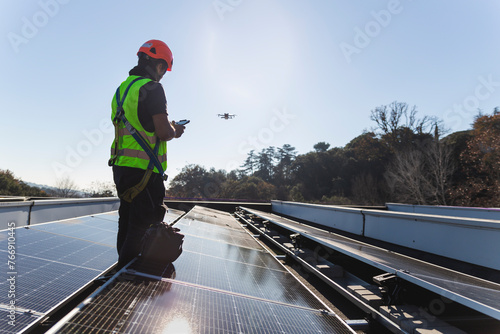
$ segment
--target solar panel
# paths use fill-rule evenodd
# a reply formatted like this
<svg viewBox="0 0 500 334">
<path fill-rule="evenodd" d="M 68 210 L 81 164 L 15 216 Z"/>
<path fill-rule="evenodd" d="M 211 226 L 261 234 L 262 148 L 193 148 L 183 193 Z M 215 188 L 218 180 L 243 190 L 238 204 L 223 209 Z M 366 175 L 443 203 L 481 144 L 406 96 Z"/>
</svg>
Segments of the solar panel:
<svg viewBox="0 0 500 334">
<path fill-rule="evenodd" d="M 0 316 L 2 320 L 0 323 L 0 333 L 17 333 L 21 330 L 26 327 L 30 324 L 39 319 L 39 316 L 27 313 L 21 312 L 14 312 L 15 318 L 11 318 L 8 316 L 14 315 L 10 311 L 6 310 L 0 310 Z M 13 321 L 9 319 L 15 319 Z"/>
<path fill-rule="evenodd" d="M 314 308 L 320 308 L 324 307 L 317 299 L 313 298 L 309 292 L 286 270 L 273 269 L 253 265 L 246 262 L 241 262 L 212 257 L 208 255 L 198 254 L 188 253 L 182 255 L 183 259 L 176 264 L 177 279 L 181 281 L 197 284 L 212 288 L 221 289 L 231 292 L 262 298 L 270 299 L 275 301 Z M 192 273 L 198 273 L 193 276 Z"/>
<path fill-rule="evenodd" d="M 0 270 L 5 273 L 14 272 L 15 282 L 14 298 L 17 309 L 24 311 L 16 315 L 15 320 L 16 326 L 0 326 L 0 332 L 11 333 L 17 333 L 27 326 L 40 320 L 42 316 L 49 312 L 73 294 L 88 284 L 117 261 L 116 244 L 117 216 L 115 212 L 114 216 L 107 214 L 43 224 L 15 229 L 15 251 L 14 268 L 9 268 L 7 263 L 9 230 L 0 231 L 0 256 L 6 260 L 0 262 Z M 8 281 L 4 280 L 0 282 L 0 310 L 8 310 L 8 306 L 11 300 L 8 296 L 11 289 Z"/>
<path fill-rule="evenodd" d="M 41 224 L 33 225 L 30 229 L 47 232 L 59 235 L 71 237 L 107 245 L 114 247 L 116 243 L 117 221 L 116 215 L 114 220 L 110 220 L 109 218 L 89 217 L 79 218 L 56 223 Z"/>
<path fill-rule="evenodd" d="M 177 282 L 153 281 L 142 281 L 138 280 L 117 282 L 113 288 L 104 292 L 95 301 L 62 327 L 59 332 L 95 333 L 98 329 L 100 333 L 301 333 L 352 333 L 336 316 L 316 310 L 247 297 L 184 284 Z"/>
<path fill-rule="evenodd" d="M 213 225 L 220 226 L 226 228 L 241 229 L 240 224 L 234 219 L 228 213 L 208 208 L 201 207 L 196 205 L 191 211 L 189 211 L 185 217 L 187 219 L 191 219 L 212 224 Z"/>
<path fill-rule="evenodd" d="M 500 320 L 500 287 L 498 283 L 488 281 L 442 267 L 428 263 L 358 241 L 299 223 L 291 220 L 273 215 L 258 210 L 244 209 L 247 211 L 269 220 L 292 231 L 300 233 L 328 247 L 358 259 L 364 262 L 391 273 L 397 273 L 398 277 L 409 281 L 478 311 Z"/>
<path fill-rule="evenodd" d="M 182 229 L 182 233 L 188 235 L 199 237 L 208 240 L 218 241 L 243 247 L 257 249 L 262 249 L 262 246 L 258 242 L 251 238 L 248 238 L 248 233 L 241 229 L 224 228 L 207 223 L 197 221 L 197 224 L 190 224 L 190 219 L 183 219 L 178 222 L 176 226 Z"/>
<path fill-rule="evenodd" d="M 17 259 L 18 263 L 15 294 L 17 306 L 28 310 L 32 310 L 40 313 L 44 313 L 48 311 L 72 293 L 80 288 L 99 275 L 103 271 L 98 269 L 83 268 L 73 265 L 19 255 Z M 0 284 L 0 295 L 2 299 L 6 298 L 9 290 L 9 284 Z"/>
<path fill-rule="evenodd" d="M 176 224 L 185 235 L 184 251 L 175 263 L 175 274 L 172 279 L 165 278 L 151 279 L 151 269 L 143 265 L 132 265 L 133 269 L 125 275 L 120 276 L 70 319 L 57 325 L 52 332 L 105 333 L 305 333 L 355 333 L 334 314 L 320 310 L 327 307 L 298 281 L 269 253 L 227 213 L 196 207 Z M 155 268 L 160 272 L 165 268 Z"/>
</svg>

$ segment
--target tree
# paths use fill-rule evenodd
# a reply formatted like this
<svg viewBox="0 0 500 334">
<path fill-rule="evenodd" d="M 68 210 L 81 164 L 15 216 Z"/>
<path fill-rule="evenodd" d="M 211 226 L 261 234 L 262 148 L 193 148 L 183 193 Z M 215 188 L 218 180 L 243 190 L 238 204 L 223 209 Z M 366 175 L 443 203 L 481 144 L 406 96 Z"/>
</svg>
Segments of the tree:
<svg viewBox="0 0 500 334">
<path fill-rule="evenodd" d="M 351 185 L 350 194 L 352 198 L 356 203 L 369 205 L 384 204 L 388 191 L 384 176 L 387 166 L 393 155 L 388 146 L 373 132 L 364 132 L 363 134 L 355 138 L 345 146 L 345 153 L 348 158 L 346 169 L 346 177 Z"/>
<path fill-rule="evenodd" d="M 431 186 L 429 196 L 430 204 L 445 205 L 449 204 L 448 196 L 451 185 L 451 180 L 454 173 L 455 167 L 452 156 L 452 148 L 447 144 L 436 137 L 434 141 L 431 141 L 424 149 L 427 166 L 426 173 Z"/>
<path fill-rule="evenodd" d="M 388 168 L 386 174 L 386 179 L 390 190 L 394 197 L 398 199 L 399 202 L 414 204 L 426 204 L 426 194 L 429 187 L 428 181 L 425 175 L 425 162 L 423 152 L 416 150 L 409 151 L 402 151 L 396 153 L 393 161 Z"/>
<path fill-rule="evenodd" d="M 380 182 L 370 173 L 362 173 L 354 176 L 351 183 L 351 196 L 355 203 L 359 204 L 368 205 L 372 205 L 383 204 L 380 194 Z"/>
<path fill-rule="evenodd" d="M 220 198 L 224 184 L 227 179 L 226 172 L 222 170 L 216 171 L 213 167 L 208 171 L 204 167 L 194 164 L 186 165 L 179 174 L 175 176 L 166 192 L 167 195 L 175 197 L 194 198 Z"/>
<path fill-rule="evenodd" d="M 110 182 L 93 181 L 91 184 L 90 188 L 86 189 L 84 193 L 87 193 L 89 197 L 115 197 L 116 195 L 116 189 L 114 184 Z"/>
<path fill-rule="evenodd" d="M 326 152 L 329 148 L 330 146 L 331 145 L 325 142 L 319 142 L 313 146 L 316 152 Z"/>
<path fill-rule="evenodd" d="M 253 175 L 254 172 L 256 168 L 257 162 L 257 158 L 255 154 L 253 153 L 256 151 L 252 150 L 248 153 L 248 154 L 244 164 L 240 167 L 243 168 L 243 173 L 247 175 Z"/>
<path fill-rule="evenodd" d="M 272 182 L 274 162 L 276 154 L 275 147 L 271 146 L 262 150 L 257 156 L 257 167 L 254 175 L 258 177 L 267 182 Z"/>
<path fill-rule="evenodd" d="M 76 185 L 72 179 L 68 176 L 63 177 L 56 180 L 56 184 L 55 189 L 51 190 L 51 195 L 56 197 L 67 198 L 81 197 L 78 190 Z"/>
<path fill-rule="evenodd" d="M 401 128 L 407 128 L 416 133 L 424 133 L 428 127 L 434 125 L 436 122 L 435 118 L 426 116 L 420 120 L 416 116 L 418 112 L 416 106 L 413 106 L 410 110 L 407 103 L 395 101 L 388 105 L 383 105 L 372 110 L 370 119 L 376 122 L 380 130 L 385 134 L 390 134 Z M 401 121 L 404 117 L 404 123 Z"/>
<path fill-rule="evenodd" d="M 458 183 L 452 193 L 453 198 L 457 204 L 461 205 L 484 206 L 491 206 L 495 207 L 500 205 L 500 112 L 496 107 L 492 115 L 478 115 L 473 124 L 473 129 L 470 133 L 470 138 L 467 142 L 466 149 L 460 154 L 460 168 L 462 173 L 465 177 L 462 181 Z"/>
<path fill-rule="evenodd" d="M 295 160 L 297 152 L 296 153 L 295 148 L 288 144 L 284 144 L 281 148 L 278 148 L 275 154 L 275 158 L 276 164 L 273 168 L 273 177 L 271 182 L 276 188 L 276 193 L 277 199 L 284 200 L 288 200 L 291 187 L 292 183 L 292 162 Z"/>
<path fill-rule="evenodd" d="M 259 178 L 254 176 L 245 176 L 240 180 L 227 182 L 224 187 L 224 191 L 227 196 L 234 199 L 255 200 L 267 200 L 275 199 L 276 193 L 276 189 L 274 185 L 270 184 Z"/>
<path fill-rule="evenodd" d="M 445 205 L 448 203 L 447 196 L 454 169 L 451 157 L 451 150 L 448 145 L 439 141 L 437 136 L 433 141 L 427 142 L 424 147 L 416 147 L 412 150 L 396 152 L 394 160 L 387 169 L 386 176 L 387 181 L 392 194 L 400 201 L 418 204 L 432 204 Z"/>
<path fill-rule="evenodd" d="M 170 183 L 167 193 L 169 196 L 189 198 L 198 198 L 205 197 L 203 189 L 204 187 L 204 181 L 208 172 L 205 168 L 199 165 L 191 164 L 184 167 L 178 175 L 176 175 Z"/>
<path fill-rule="evenodd" d="M 297 191 L 300 190 L 304 199 L 309 201 L 318 200 L 325 196 L 329 197 L 334 196 L 343 196 L 347 193 L 348 184 L 346 177 L 346 171 L 345 167 L 348 162 L 343 149 L 339 148 L 333 148 L 326 152 L 310 152 L 306 154 L 297 156 L 292 165 L 293 175 L 293 183 L 299 186 L 294 191 L 294 196 L 298 195 Z"/>
<path fill-rule="evenodd" d="M 0 170 L 0 194 L 6 196 L 23 196 L 40 197 L 44 197 L 48 196 L 46 192 L 36 187 L 29 186 L 21 180 L 16 178 L 13 173 L 9 170 Z"/>
<path fill-rule="evenodd" d="M 273 176 L 274 174 L 273 182 L 275 185 L 282 184 L 288 184 L 291 179 L 291 163 L 295 160 L 297 152 L 296 153 L 295 148 L 288 144 L 286 144 L 282 147 L 277 149 L 275 156 L 275 161 L 277 162 L 273 169 Z"/>
<path fill-rule="evenodd" d="M 421 119 L 417 118 L 417 109 L 415 105 L 410 109 L 407 103 L 394 101 L 391 104 L 378 107 L 371 111 L 370 119 L 376 122 L 382 138 L 393 151 L 403 150 L 411 148 L 418 140 L 428 139 L 440 123 L 435 117 L 431 117 L 425 116 Z"/>
</svg>

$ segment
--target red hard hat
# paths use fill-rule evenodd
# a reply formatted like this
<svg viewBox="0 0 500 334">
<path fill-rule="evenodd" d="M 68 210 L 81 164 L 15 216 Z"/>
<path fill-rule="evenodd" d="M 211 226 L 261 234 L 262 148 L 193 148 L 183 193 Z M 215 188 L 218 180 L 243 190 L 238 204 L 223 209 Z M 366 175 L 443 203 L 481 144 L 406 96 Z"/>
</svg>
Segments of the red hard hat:
<svg viewBox="0 0 500 334">
<path fill-rule="evenodd" d="M 137 54 L 142 52 L 153 58 L 157 59 L 161 59 L 166 61 L 168 66 L 167 71 L 171 71 L 173 64 L 173 56 L 171 51 L 169 47 L 163 42 L 159 40 L 149 40 L 141 46 Z"/>
</svg>

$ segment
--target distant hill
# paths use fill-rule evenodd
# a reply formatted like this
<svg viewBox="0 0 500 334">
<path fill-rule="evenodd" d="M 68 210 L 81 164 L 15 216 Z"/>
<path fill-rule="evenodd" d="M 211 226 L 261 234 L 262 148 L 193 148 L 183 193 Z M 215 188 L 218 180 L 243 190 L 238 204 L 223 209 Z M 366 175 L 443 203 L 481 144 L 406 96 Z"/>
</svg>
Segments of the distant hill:
<svg viewBox="0 0 500 334">
<path fill-rule="evenodd" d="M 9 170 L 0 170 L 0 195 L 9 196 L 20 196 L 43 197 L 47 197 L 48 193 L 42 189 L 38 187 L 31 186 L 23 181 L 19 179 L 15 178 L 14 174 Z"/>
<path fill-rule="evenodd" d="M 31 187 L 37 188 L 45 192 L 50 195 L 53 194 L 57 193 L 59 189 L 55 187 L 51 186 L 34 183 L 30 182 L 25 183 Z M 91 195 L 87 192 L 77 190 L 75 190 L 75 197 L 88 197 Z"/>
<path fill-rule="evenodd" d="M 35 188 L 37 188 L 44 191 L 48 194 L 52 193 L 58 189 L 52 186 L 45 185 L 29 182 L 24 182 L 29 186 Z"/>
</svg>

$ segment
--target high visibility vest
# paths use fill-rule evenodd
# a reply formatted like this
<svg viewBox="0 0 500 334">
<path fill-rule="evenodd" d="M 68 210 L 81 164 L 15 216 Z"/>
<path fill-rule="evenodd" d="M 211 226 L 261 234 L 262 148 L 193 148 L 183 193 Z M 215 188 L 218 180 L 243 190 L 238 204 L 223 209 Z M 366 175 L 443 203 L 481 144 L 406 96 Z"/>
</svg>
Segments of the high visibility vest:
<svg viewBox="0 0 500 334">
<path fill-rule="evenodd" d="M 165 172 L 167 168 L 167 148 L 166 141 L 161 141 L 154 132 L 145 131 L 139 120 L 138 113 L 139 92 L 141 87 L 152 80 L 145 78 L 134 83 L 130 88 L 125 98 L 123 105 L 124 113 L 127 120 L 146 141 L 153 150 L 158 139 L 160 141 L 158 154 L 158 158 Z M 117 156 L 114 165 L 138 168 L 147 170 L 150 160 L 148 154 L 144 151 L 136 140 L 126 128 L 123 122 L 119 122 L 118 135 L 118 145 Z M 122 98 L 126 89 L 132 81 L 139 76 L 130 76 L 119 86 L 120 98 Z M 117 104 L 115 96 L 113 96 L 112 105 L 112 110 L 111 119 L 114 120 L 117 109 Z M 111 149 L 111 158 L 115 151 L 115 142 L 114 140 Z M 160 173 L 155 166 L 153 172 Z"/>
</svg>

